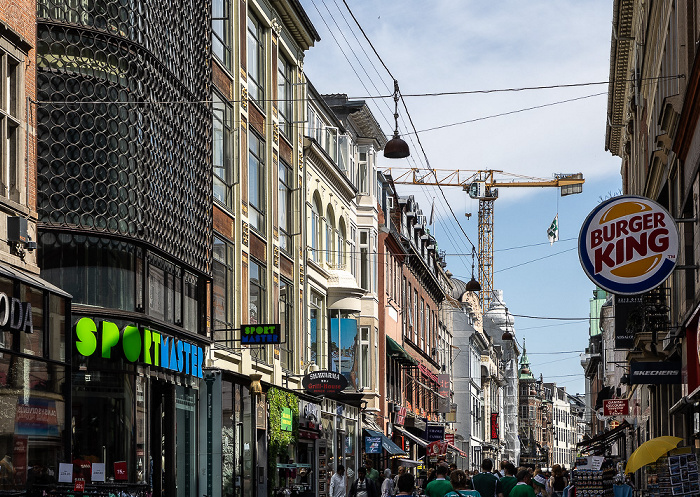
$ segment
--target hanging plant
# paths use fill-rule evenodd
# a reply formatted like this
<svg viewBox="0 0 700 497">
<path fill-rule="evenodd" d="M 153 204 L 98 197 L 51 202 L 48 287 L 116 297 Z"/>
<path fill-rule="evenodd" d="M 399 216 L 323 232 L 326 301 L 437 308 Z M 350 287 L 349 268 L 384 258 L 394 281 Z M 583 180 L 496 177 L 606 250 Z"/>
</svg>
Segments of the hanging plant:
<svg viewBox="0 0 700 497">
<path fill-rule="evenodd" d="M 278 458 L 281 454 L 286 454 L 289 446 L 297 443 L 298 437 L 299 400 L 297 396 L 292 393 L 273 387 L 267 391 L 267 398 L 269 406 L 268 432 L 269 430 L 268 456 L 269 473 L 272 477 L 272 484 L 268 485 L 269 493 L 271 497 L 273 489 L 279 486 L 278 477 L 279 473 L 276 466 Z M 285 407 L 291 411 L 292 431 L 282 430 L 282 412 Z"/>
</svg>

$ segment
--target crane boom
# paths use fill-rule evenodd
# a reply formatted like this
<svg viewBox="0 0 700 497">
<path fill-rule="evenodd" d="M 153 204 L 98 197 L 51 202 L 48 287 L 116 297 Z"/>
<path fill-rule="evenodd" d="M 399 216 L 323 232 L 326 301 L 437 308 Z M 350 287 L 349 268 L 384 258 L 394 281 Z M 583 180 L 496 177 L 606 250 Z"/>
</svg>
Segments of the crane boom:
<svg viewBox="0 0 700 497">
<path fill-rule="evenodd" d="M 560 187 L 562 196 L 581 193 L 584 181 L 583 174 L 555 174 L 553 179 L 545 179 L 515 174 L 497 170 L 450 170 L 446 169 L 424 170 L 413 168 L 388 168 L 384 173 L 391 176 L 395 184 L 461 187 L 473 198 L 479 200 L 478 225 L 478 272 L 481 289 L 479 296 L 482 312 L 487 311 L 493 296 L 493 248 L 494 202 L 498 197 L 498 188 L 524 187 L 528 188 L 539 187 Z M 507 177 L 496 180 L 496 175 Z"/>
</svg>

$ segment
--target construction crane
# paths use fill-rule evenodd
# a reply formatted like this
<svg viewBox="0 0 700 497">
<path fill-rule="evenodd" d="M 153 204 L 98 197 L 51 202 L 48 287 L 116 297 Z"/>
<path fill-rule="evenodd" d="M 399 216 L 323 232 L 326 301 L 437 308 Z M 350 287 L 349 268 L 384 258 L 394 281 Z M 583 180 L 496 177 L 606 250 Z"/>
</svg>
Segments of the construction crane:
<svg viewBox="0 0 700 497">
<path fill-rule="evenodd" d="M 389 168 L 384 173 L 391 175 L 394 184 L 461 187 L 468 193 L 471 198 L 479 200 L 478 221 L 478 280 L 481 286 L 479 300 L 483 312 L 487 311 L 493 296 L 493 248 L 494 202 L 498 197 L 498 189 L 508 187 L 560 187 L 561 197 L 582 192 L 582 186 L 585 181 L 581 173 L 571 174 L 555 174 L 552 180 L 515 174 L 497 170 L 452 170 L 438 169 L 430 171 L 412 168 Z M 506 177 L 496 179 L 496 175 Z"/>
</svg>

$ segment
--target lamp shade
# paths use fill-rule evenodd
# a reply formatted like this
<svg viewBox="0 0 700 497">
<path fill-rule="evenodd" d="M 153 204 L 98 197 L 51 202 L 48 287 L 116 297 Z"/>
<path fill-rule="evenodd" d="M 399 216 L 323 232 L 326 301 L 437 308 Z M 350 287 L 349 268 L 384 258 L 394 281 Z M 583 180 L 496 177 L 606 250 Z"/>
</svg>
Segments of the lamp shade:
<svg viewBox="0 0 700 497">
<path fill-rule="evenodd" d="M 405 158 L 409 156 L 410 152 L 408 144 L 403 140 L 399 137 L 398 133 L 395 133 L 392 139 L 387 142 L 384 148 L 384 155 L 386 158 L 397 159 Z"/>
</svg>

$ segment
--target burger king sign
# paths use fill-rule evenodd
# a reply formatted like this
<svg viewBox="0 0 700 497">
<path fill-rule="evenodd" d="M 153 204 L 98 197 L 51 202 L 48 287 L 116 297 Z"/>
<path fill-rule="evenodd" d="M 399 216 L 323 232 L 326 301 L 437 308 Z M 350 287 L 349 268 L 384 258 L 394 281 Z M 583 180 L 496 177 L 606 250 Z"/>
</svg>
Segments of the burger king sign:
<svg viewBox="0 0 700 497">
<path fill-rule="evenodd" d="M 609 292 L 619 295 L 631 295 L 644 293 L 655 288 L 666 280 L 675 267 L 678 249 L 678 233 L 675 221 L 663 207 L 650 199 L 638 196 L 618 196 L 601 203 L 587 217 L 581 229 L 579 237 L 579 255 L 582 266 L 588 276 L 595 284 Z"/>
</svg>

